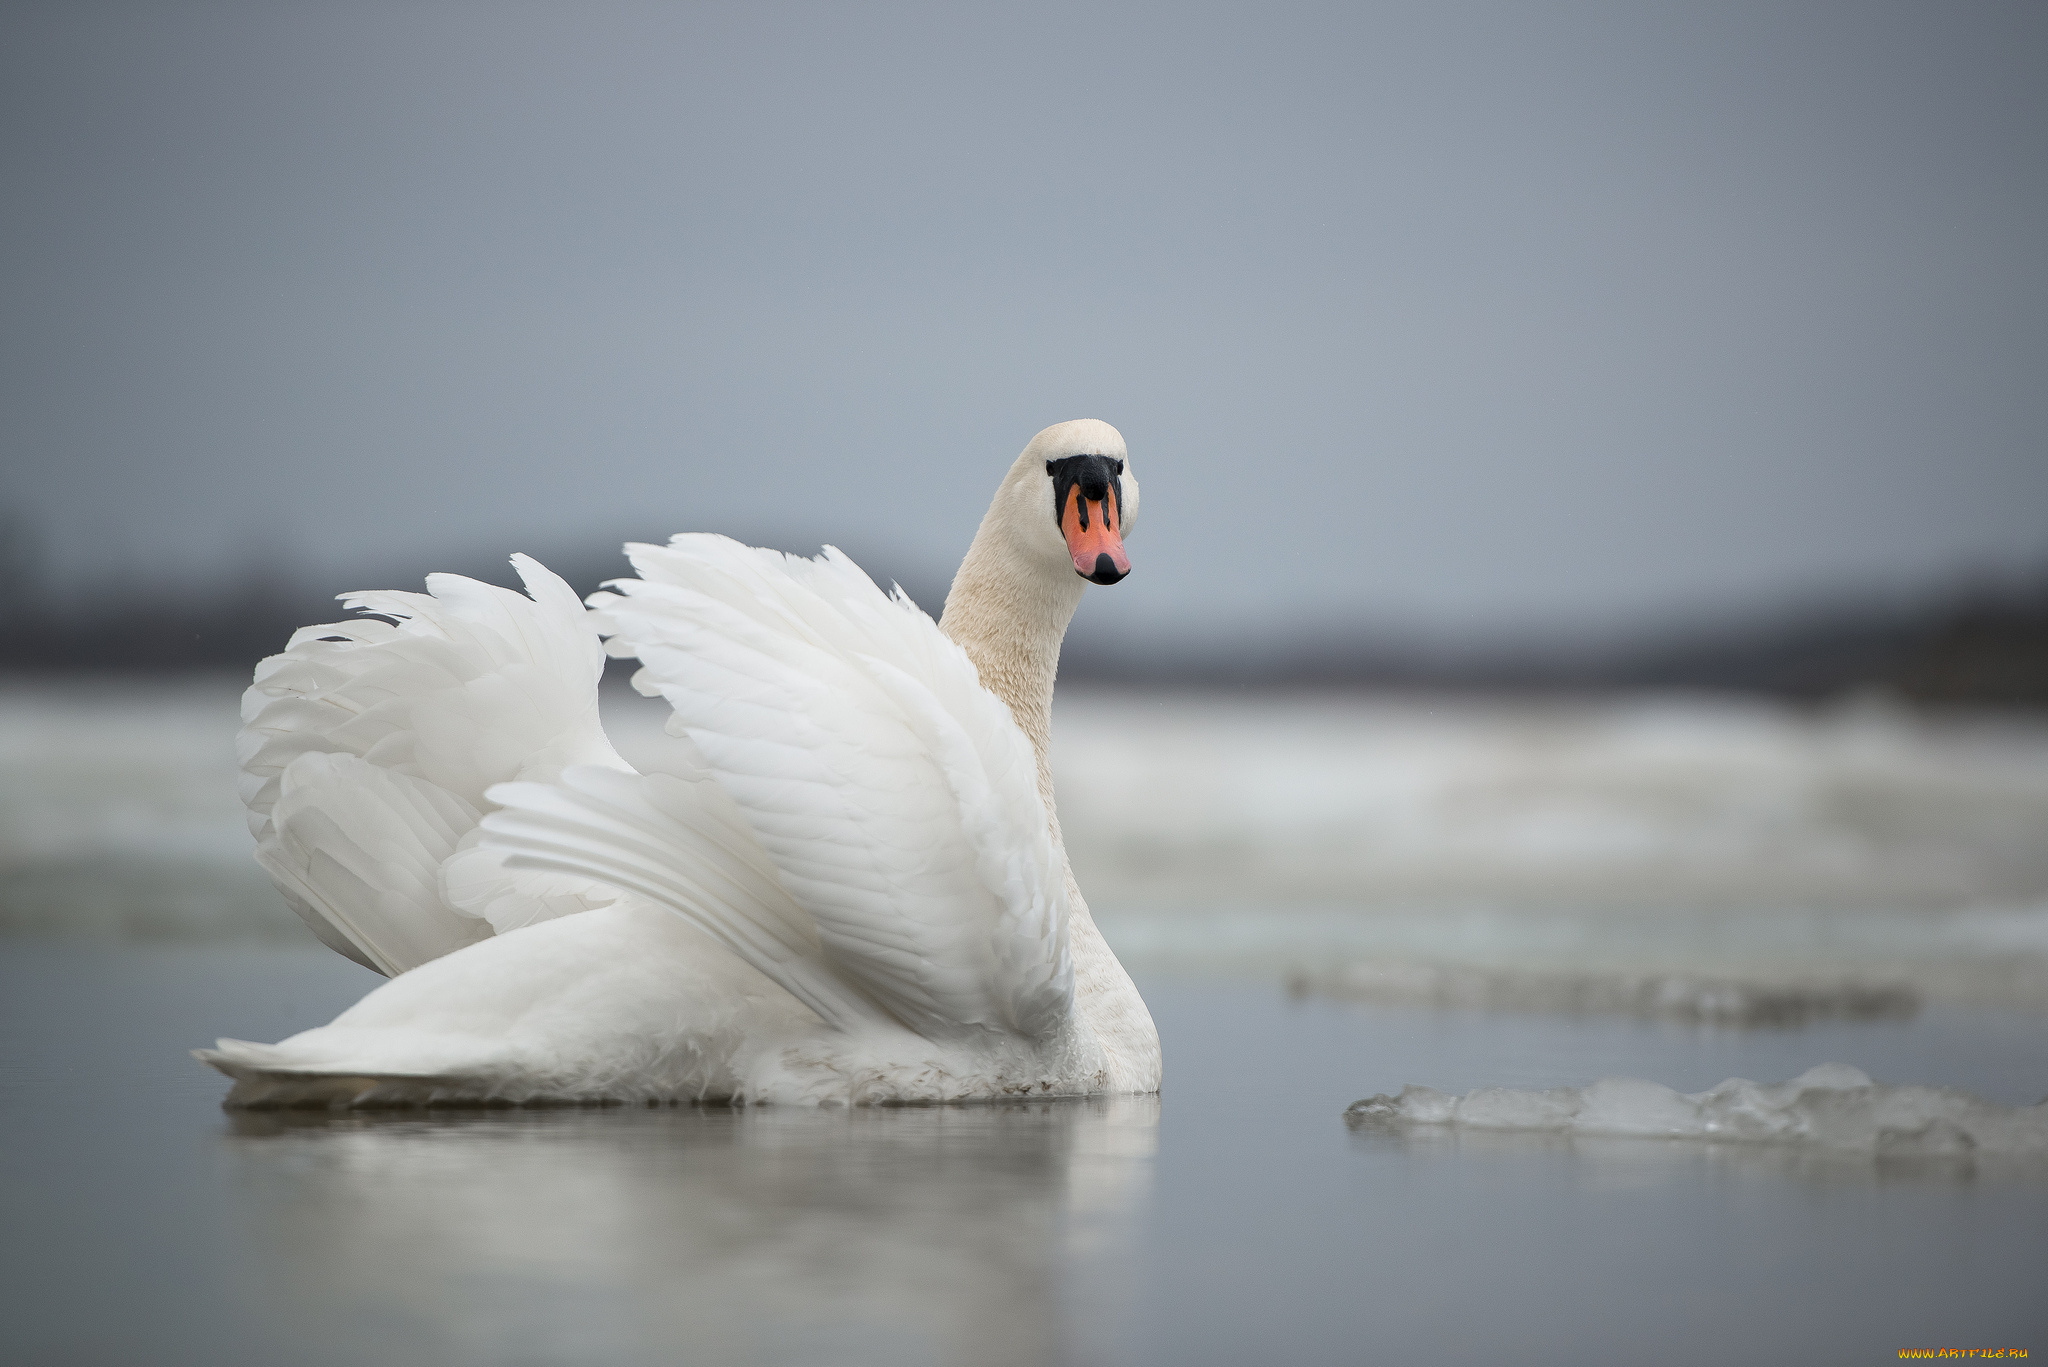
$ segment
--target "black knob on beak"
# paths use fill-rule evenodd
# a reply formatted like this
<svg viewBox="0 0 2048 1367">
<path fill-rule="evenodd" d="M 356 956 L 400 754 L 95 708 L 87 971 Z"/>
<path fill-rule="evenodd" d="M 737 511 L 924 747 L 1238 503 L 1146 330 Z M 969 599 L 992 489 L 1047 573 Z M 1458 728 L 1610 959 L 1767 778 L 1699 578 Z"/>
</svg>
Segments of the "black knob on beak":
<svg viewBox="0 0 2048 1367">
<path fill-rule="evenodd" d="M 1097 555 L 1094 569 L 1087 577 L 1091 582 L 1101 585 L 1107 585 L 1116 583 L 1126 576 L 1129 570 L 1119 570 L 1107 553 Z"/>
</svg>

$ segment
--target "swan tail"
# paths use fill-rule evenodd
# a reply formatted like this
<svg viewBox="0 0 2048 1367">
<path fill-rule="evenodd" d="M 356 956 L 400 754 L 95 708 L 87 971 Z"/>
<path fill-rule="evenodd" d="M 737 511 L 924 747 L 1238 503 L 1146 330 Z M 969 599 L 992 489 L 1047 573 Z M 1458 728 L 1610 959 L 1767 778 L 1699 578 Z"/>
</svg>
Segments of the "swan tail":
<svg viewBox="0 0 2048 1367">
<path fill-rule="evenodd" d="M 215 1049 L 193 1049 L 192 1056 L 232 1079 L 234 1084 L 222 1104 L 229 1109 L 341 1109 L 376 1106 L 408 1106 L 422 1104 L 463 1090 L 458 1080 L 426 1074 L 372 1073 L 292 1067 L 275 1047 L 233 1039 L 220 1039 Z"/>
<path fill-rule="evenodd" d="M 513 779 L 550 781 L 572 763 L 627 769 L 602 732 L 596 698 L 604 653 L 574 590 L 538 562 L 513 556 L 527 595 L 453 575 L 429 575 L 426 593 L 362 592 L 343 595 L 345 605 L 373 615 L 300 629 L 282 652 L 261 662 L 244 697 L 238 754 L 256 857 L 293 909 L 325 944 L 390 977 L 507 928 L 607 903 L 614 895 L 586 880 L 515 879 L 474 849 L 490 786 Z"/>
</svg>

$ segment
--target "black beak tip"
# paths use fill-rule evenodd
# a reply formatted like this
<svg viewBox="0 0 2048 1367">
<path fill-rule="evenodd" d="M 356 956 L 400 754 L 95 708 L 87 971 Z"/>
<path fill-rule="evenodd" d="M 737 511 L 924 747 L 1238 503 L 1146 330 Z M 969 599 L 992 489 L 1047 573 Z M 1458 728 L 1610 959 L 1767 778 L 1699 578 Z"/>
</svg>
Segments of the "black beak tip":
<svg viewBox="0 0 2048 1367">
<path fill-rule="evenodd" d="M 1110 556 L 1099 552 L 1093 571 L 1085 577 L 1091 582 L 1101 585 L 1110 585 L 1118 582 L 1127 575 L 1128 571 L 1117 569 Z"/>
</svg>

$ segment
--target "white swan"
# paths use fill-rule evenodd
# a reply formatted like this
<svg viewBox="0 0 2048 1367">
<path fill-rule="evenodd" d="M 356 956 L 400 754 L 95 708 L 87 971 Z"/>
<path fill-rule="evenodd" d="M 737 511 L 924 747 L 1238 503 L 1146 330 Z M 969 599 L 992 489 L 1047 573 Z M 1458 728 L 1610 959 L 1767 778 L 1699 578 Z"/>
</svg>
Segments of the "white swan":
<svg viewBox="0 0 2048 1367">
<path fill-rule="evenodd" d="M 581 605 L 563 581 L 526 556 L 513 557 L 531 598 L 455 576 L 431 576 L 428 595 L 359 592 L 343 601 L 383 617 L 305 628 L 260 667 L 245 698 L 240 760 L 259 860 L 300 915 L 330 947 L 392 978 L 331 1023 L 270 1046 L 226 1039 L 196 1055 L 236 1080 L 229 1106 L 726 1100 L 844 1104 L 1155 1091 L 1161 1078 L 1158 1036 L 1141 997 L 1092 922 L 1065 860 L 1047 761 L 1050 703 L 1061 639 L 1088 581 L 1118 581 L 1139 492 L 1122 437 L 1107 423 L 1080 419 L 1039 432 L 1008 472 L 953 583 L 940 624 L 875 584 L 835 549 L 809 561 L 703 534 L 627 549 L 638 576 Z M 597 718 L 602 632 L 612 654 L 640 658 L 635 687 L 666 698 L 693 760 L 678 772 L 638 774 L 612 749 Z"/>
</svg>

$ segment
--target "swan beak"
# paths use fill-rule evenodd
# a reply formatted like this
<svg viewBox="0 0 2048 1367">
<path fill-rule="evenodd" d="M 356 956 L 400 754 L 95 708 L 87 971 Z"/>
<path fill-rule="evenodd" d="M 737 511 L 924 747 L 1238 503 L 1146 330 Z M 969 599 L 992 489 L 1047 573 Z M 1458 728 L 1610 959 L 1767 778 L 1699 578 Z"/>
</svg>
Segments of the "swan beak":
<svg viewBox="0 0 2048 1367">
<path fill-rule="evenodd" d="M 1105 585 L 1117 583 L 1129 573 L 1131 566 L 1121 540 L 1117 501 L 1102 488 L 1100 497 L 1091 498 L 1086 495 L 1091 492 L 1078 484 L 1070 490 L 1061 522 L 1076 572 L 1093 583 Z"/>
</svg>

